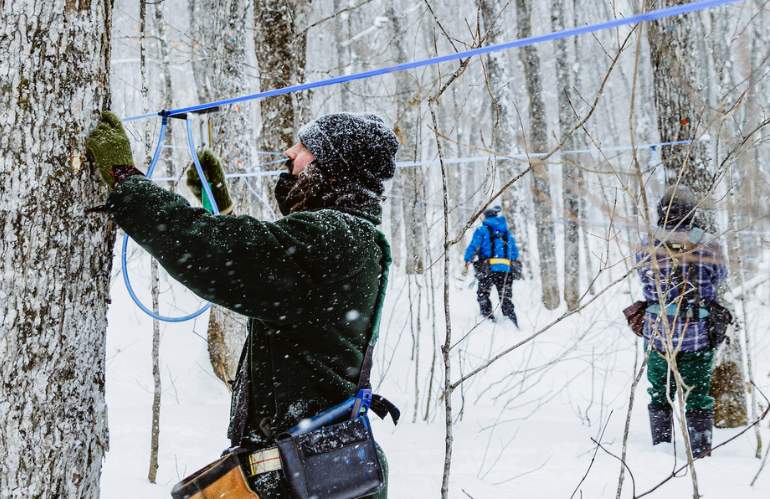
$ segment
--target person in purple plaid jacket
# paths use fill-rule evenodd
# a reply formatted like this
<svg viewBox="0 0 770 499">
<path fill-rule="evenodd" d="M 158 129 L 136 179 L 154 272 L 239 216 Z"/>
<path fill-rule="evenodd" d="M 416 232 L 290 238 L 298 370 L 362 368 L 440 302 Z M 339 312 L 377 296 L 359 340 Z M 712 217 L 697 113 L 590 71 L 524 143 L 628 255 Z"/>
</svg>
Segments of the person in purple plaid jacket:
<svg viewBox="0 0 770 499">
<path fill-rule="evenodd" d="M 647 389 L 652 401 L 648 406 L 653 444 L 672 441 L 672 409 L 668 399 L 674 400 L 675 386 L 674 376 L 669 376 L 668 358 L 675 354 L 677 367 L 684 383 L 690 390 L 686 400 L 687 427 L 694 457 L 710 455 L 714 408 L 714 399 L 709 395 L 716 345 L 710 335 L 709 304 L 717 301 L 716 290 L 727 274 L 722 251 L 717 237 L 705 231 L 699 219 L 697 200 L 692 191 L 684 187 L 675 187 L 666 191 L 657 205 L 658 226 L 654 234 L 653 249 L 657 266 L 651 257 L 649 240 L 645 238 L 636 256 L 637 268 L 647 305 L 644 328 L 645 345 L 649 347 L 647 376 L 651 386 Z"/>
</svg>

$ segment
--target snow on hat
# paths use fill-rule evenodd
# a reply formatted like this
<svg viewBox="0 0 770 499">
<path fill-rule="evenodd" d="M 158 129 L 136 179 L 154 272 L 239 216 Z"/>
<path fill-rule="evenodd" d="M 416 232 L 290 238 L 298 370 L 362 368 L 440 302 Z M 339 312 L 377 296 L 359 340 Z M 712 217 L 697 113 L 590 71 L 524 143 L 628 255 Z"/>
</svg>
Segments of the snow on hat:
<svg viewBox="0 0 770 499">
<path fill-rule="evenodd" d="M 657 205 L 658 225 L 662 227 L 685 226 L 695 219 L 698 200 L 694 192 L 689 188 L 682 185 L 670 187 L 665 191 Z"/>
<path fill-rule="evenodd" d="M 322 116 L 302 127 L 298 133 L 298 138 L 315 157 L 319 168 L 325 174 L 343 180 L 356 181 L 375 191 L 382 192 L 382 182 L 393 177 L 395 169 L 395 156 L 399 143 L 394 133 L 379 116 L 373 114 L 353 113 L 335 113 Z"/>
<path fill-rule="evenodd" d="M 488 208 L 483 212 L 484 216 L 488 217 L 492 217 L 496 216 L 502 211 L 502 207 L 499 205 L 495 205 L 489 208 Z"/>
</svg>

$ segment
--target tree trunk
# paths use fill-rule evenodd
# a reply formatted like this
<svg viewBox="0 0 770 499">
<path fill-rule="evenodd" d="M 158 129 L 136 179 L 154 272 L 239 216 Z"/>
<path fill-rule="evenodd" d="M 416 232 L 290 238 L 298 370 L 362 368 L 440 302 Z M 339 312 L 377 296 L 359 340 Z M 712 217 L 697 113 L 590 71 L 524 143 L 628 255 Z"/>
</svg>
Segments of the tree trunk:
<svg viewBox="0 0 770 499">
<path fill-rule="evenodd" d="M 152 350 L 151 354 L 153 381 L 153 400 L 151 413 L 150 451 L 148 471 L 148 481 L 156 484 L 158 466 L 161 394 L 160 364 L 159 355 L 160 333 L 160 322 L 156 319 L 152 320 Z M 147 62 L 147 3 L 143 0 L 139 6 L 140 64 L 141 86 L 143 113 L 149 113 L 150 105 L 148 81 L 149 73 Z M 160 314 L 159 305 L 159 265 L 155 259 L 151 259 L 151 287 L 152 309 L 156 314 Z M 145 136 L 144 149 L 146 162 L 149 162 L 152 145 L 151 125 L 145 122 Z"/>
<path fill-rule="evenodd" d="M 537 231 L 537 240 L 543 304 L 549 310 L 555 310 L 560 304 L 557 265 L 555 251 L 555 233 L 553 221 L 553 205 L 548 174 L 545 164 L 534 156 L 530 161 L 535 222 Z M 529 102 L 529 122 L 530 132 L 528 148 L 529 152 L 544 152 L 547 147 L 547 128 L 540 72 L 540 60 L 535 46 L 521 48 L 519 52 L 524 71 Z M 531 36 L 531 4 L 524 0 L 516 0 L 517 10 L 517 37 L 524 38 Z"/>
<path fill-rule="evenodd" d="M 197 0 L 193 21 L 195 37 L 206 51 L 198 56 L 204 60 L 195 67 L 196 80 L 200 82 L 199 97 L 203 100 L 213 100 L 246 93 L 248 86 L 243 62 L 246 58 L 246 36 L 248 5 L 247 0 L 230 0 L 226 2 L 210 0 Z M 210 142 L 209 146 L 222 161 L 226 172 L 242 171 L 254 164 L 252 156 L 253 130 L 247 107 L 233 105 L 209 115 L 207 138 Z M 209 356 L 215 374 L 230 388 L 229 382 L 234 379 L 240 352 L 246 337 L 245 319 L 235 312 L 213 305 L 209 317 L 207 333 Z M 238 189 L 238 183 L 230 181 L 228 185 L 235 204 L 235 211 L 260 216 L 272 214 L 269 210 L 259 209 L 259 201 L 250 198 L 243 189 Z M 266 198 L 259 183 L 255 190 L 260 198 Z M 251 179 L 243 178 L 238 181 L 246 184 Z"/>
<path fill-rule="evenodd" d="M 390 183 L 390 193 L 388 202 L 389 212 L 389 226 L 390 242 L 392 250 L 392 256 L 393 266 L 402 267 L 403 261 L 402 251 L 403 245 L 403 204 L 401 184 L 401 177 L 402 169 L 397 168 L 393 178 Z"/>
<path fill-rule="evenodd" d="M 424 229 L 426 214 L 423 170 L 421 166 L 401 169 L 394 181 L 400 181 L 400 187 L 403 203 L 403 225 L 405 233 L 405 246 L 404 269 L 407 274 L 422 274 L 424 270 L 425 238 Z M 394 75 L 396 83 L 396 117 L 394 128 L 400 142 L 397 159 L 403 161 L 416 162 L 421 160 L 420 129 L 420 94 L 414 73 L 408 72 L 399 72 Z M 396 14 L 403 11 L 399 0 L 392 0 L 387 14 L 392 24 L 393 34 L 392 45 L 395 59 L 400 62 L 408 60 L 404 42 L 404 33 L 400 17 Z"/>
<path fill-rule="evenodd" d="M 167 22 L 165 18 L 164 10 L 166 2 L 155 3 L 155 9 L 154 13 L 158 42 L 158 57 L 161 70 L 160 73 L 162 80 L 161 92 L 162 96 L 162 109 L 171 109 L 173 106 L 173 90 L 171 74 L 170 49 L 167 32 Z M 170 120 L 164 143 L 165 149 L 162 151 L 160 159 L 165 166 L 165 176 L 171 177 L 175 177 L 173 155 L 174 157 L 174 132 L 177 128 L 173 122 L 178 120 Z M 175 184 L 170 182 L 171 190 L 175 190 Z"/>
<path fill-rule="evenodd" d="M 649 23 L 648 37 L 653 71 L 655 103 L 661 141 L 694 140 L 691 145 L 684 147 L 669 147 L 661 149 L 661 156 L 666 172 L 668 184 L 680 183 L 690 187 L 700 199 L 710 200 L 711 196 L 709 190 L 714 173 L 706 141 L 699 140 L 699 135 L 704 132 L 704 119 L 706 99 L 700 97 L 698 75 L 698 59 L 706 58 L 706 54 L 699 54 L 695 42 L 699 36 L 695 16 L 678 16 Z M 712 379 L 712 395 L 716 398 L 715 421 L 718 426 L 733 427 L 745 424 L 747 417 L 745 378 L 743 370 L 743 354 L 738 340 L 725 345 L 720 353 L 718 364 Z M 704 220 L 710 231 L 716 233 L 716 222 L 713 215 L 705 214 Z M 662 7 L 685 3 L 681 0 L 664 0 Z"/>
<path fill-rule="evenodd" d="M 496 172 L 502 183 L 506 182 L 517 173 L 516 164 L 509 159 L 514 150 L 514 120 L 512 100 L 512 76 L 510 68 L 510 54 L 505 51 L 492 53 L 487 58 L 487 73 L 490 101 L 490 114 L 492 129 L 492 159 Z M 502 34 L 504 23 L 504 11 L 510 3 L 499 0 L 476 0 L 487 37 L 487 44 L 496 44 L 504 41 Z M 525 196 L 519 183 L 515 183 L 501 196 L 501 204 L 511 232 L 516 235 L 521 230 L 517 225 L 517 213 L 521 210 L 517 201 Z"/>
<path fill-rule="evenodd" d="M 350 45 L 346 43 L 350 36 L 351 32 L 351 25 L 350 12 L 346 12 L 335 17 L 334 22 L 335 24 L 334 29 L 335 51 L 337 55 L 338 70 L 340 74 L 349 74 L 351 71 L 351 50 Z M 340 94 L 340 111 L 351 111 L 352 100 L 351 97 L 350 86 L 345 84 L 338 87 Z M 351 7 L 353 3 L 349 0 L 333 0 L 334 12 L 338 12 L 345 8 Z"/>
<path fill-rule="evenodd" d="M 207 329 L 208 351 L 211 364 L 215 374 L 230 389 L 230 383 L 235 377 L 240 353 L 243 347 L 247 332 L 247 318 L 228 309 L 217 306 L 212 306 L 210 311 Z"/>
<path fill-rule="evenodd" d="M 0 490 L 4 497 L 98 497 L 101 466 L 108 440 L 104 385 L 106 319 L 115 228 L 103 215 L 86 215 L 84 209 L 101 204 L 107 193 L 86 161 L 84 139 L 98 121 L 98 111 L 110 107 L 109 76 L 111 2 L 56 1 L 0 2 L 4 22 L 0 23 L 0 105 L 4 111 L 0 123 L 0 288 L 0 455 Z"/>
<path fill-rule="evenodd" d="M 563 214 L 564 240 L 564 297 L 568 310 L 575 310 L 578 306 L 580 294 L 580 246 L 578 222 L 580 218 L 579 209 L 580 205 L 578 156 L 574 154 L 562 153 L 562 180 Z M 562 39 L 555 42 L 556 81 L 558 97 L 560 134 L 562 138 L 569 136 L 564 145 L 565 150 L 576 150 L 576 141 L 570 132 L 576 120 L 573 106 L 575 102 L 571 77 L 570 55 L 568 51 L 567 40 Z M 553 31 L 560 31 L 564 29 L 566 12 L 565 0 L 552 0 L 551 17 Z"/>
<path fill-rule="evenodd" d="M 304 82 L 306 59 L 306 18 L 310 8 L 310 0 L 254 0 L 255 32 L 255 50 L 260 72 L 260 90 L 267 90 Z M 295 131 L 308 117 L 308 95 L 301 93 L 293 93 L 267 99 L 260 101 L 261 119 L 262 128 L 259 140 L 260 149 L 267 151 L 282 151 L 291 147 L 295 138 Z"/>
</svg>

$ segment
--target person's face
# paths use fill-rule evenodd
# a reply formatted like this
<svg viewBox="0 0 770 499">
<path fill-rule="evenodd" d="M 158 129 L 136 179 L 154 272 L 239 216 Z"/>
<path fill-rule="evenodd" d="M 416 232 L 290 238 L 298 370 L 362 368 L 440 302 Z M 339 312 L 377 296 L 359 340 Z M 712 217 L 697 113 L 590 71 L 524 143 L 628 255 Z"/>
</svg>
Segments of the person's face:
<svg viewBox="0 0 770 499">
<path fill-rule="evenodd" d="M 284 152 L 284 155 L 288 157 L 291 161 L 291 174 L 296 176 L 300 174 L 311 162 L 315 160 L 315 157 L 300 141 Z"/>
</svg>

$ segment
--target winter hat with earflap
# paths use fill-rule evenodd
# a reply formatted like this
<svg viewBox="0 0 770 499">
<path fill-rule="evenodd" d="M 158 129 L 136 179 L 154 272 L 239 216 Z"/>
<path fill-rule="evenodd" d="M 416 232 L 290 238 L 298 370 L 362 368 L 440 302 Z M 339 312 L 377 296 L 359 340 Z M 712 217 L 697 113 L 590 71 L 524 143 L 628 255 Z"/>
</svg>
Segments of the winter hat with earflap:
<svg viewBox="0 0 770 499">
<path fill-rule="evenodd" d="M 304 126 L 298 133 L 298 138 L 315 157 L 318 167 L 324 175 L 339 181 L 356 182 L 371 190 L 381 194 L 383 190 L 383 181 L 393 177 L 395 169 L 395 155 L 399 145 L 395 133 L 387 127 L 381 118 L 373 114 L 343 113 L 335 113 L 322 116 Z"/>
<path fill-rule="evenodd" d="M 690 188 L 680 185 L 667 188 L 657 205 L 658 222 L 658 226 L 668 229 L 673 229 L 677 228 L 686 229 L 693 225 L 697 225 L 696 211 L 698 206 L 698 201 L 696 196 Z"/>
</svg>

